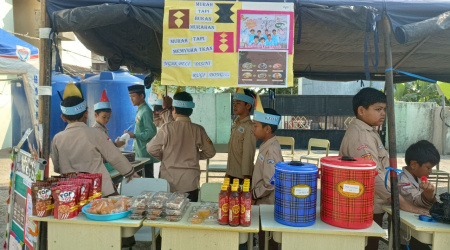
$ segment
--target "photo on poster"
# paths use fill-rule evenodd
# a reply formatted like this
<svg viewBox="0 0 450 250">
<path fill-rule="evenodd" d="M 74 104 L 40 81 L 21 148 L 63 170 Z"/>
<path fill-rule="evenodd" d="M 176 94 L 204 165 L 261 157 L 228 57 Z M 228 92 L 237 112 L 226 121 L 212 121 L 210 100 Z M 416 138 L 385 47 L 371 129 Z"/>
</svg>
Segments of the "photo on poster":
<svg viewBox="0 0 450 250">
<path fill-rule="evenodd" d="M 268 11 L 255 14 L 246 13 L 246 11 L 237 11 L 240 18 L 238 21 L 239 45 L 240 49 L 276 50 L 285 50 L 289 49 L 289 44 L 291 16 L 282 12 L 274 12 Z"/>
<path fill-rule="evenodd" d="M 287 65 L 288 51 L 259 51 L 251 50 L 249 51 L 240 51 L 239 53 L 238 86 L 249 86 L 272 87 L 287 87 Z"/>
</svg>

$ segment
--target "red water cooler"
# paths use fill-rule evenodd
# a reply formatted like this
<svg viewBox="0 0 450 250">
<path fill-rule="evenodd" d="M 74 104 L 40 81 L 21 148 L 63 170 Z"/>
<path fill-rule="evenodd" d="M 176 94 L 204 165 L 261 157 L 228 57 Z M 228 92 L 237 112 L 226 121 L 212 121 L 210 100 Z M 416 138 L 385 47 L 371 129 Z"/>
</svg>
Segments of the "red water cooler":
<svg viewBox="0 0 450 250">
<path fill-rule="evenodd" d="M 353 229 L 361 229 L 370 227 L 373 221 L 374 201 L 374 190 L 375 178 L 377 174 L 376 167 L 376 163 L 371 160 L 360 158 L 334 156 L 321 158 L 321 209 L 320 213 L 322 221 L 337 227 Z"/>
</svg>

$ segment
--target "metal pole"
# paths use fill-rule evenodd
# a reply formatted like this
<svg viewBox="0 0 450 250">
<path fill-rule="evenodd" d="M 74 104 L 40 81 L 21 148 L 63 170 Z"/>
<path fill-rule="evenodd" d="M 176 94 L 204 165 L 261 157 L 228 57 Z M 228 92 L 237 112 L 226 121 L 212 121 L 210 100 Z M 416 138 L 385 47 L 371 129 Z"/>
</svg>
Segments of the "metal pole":
<svg viewBox="0 0 450 250">
<path fill-rule="evenodd" d="M 391 70 L 385 72 L 385 90 L 387 97 L 388 132 L 389 148 L 389 159 L 390 167 L 397 169 L 396 135 L 395 124 L 394 90 L 393 81 L 393 71 Z M 393 250 L 400 250 L 400 220 L 399 201 L 398 178 L 398 174 L 394 171 L 390 171 L 391 196 L 392 220 L 392 230 Z M 390 41 L 391 33 L 391 28 L 389 20 L 385 12 L 383 18 L 384 47 L 385 49 L 385 65 L 386 69 L 392 68 L 392 62 L 391 39 Z"/>
<path fill-rule="evenodd" d="M 49 162 L 50 152 L 50 123 L 51 101 L 51 95 L 39 95 L 39 122 L 42 126 L 42 148 L 40 158 L 42 158 Z M 52 57 L 51 53 L 52 51 L 51 44 L 48 39 L 41 39 L 40 42 L 39 56 L 40 64 L 39 83 L 39 87 L 51 86 L 51 61 Z M 47 223 L 40 223 L 39 242 L 39 249 L 47 249 Z M 50 21 L 46 9 L 46 0 L 40 0 L 41 4 L 41 28 L 50 28 Z M 46 164 L 44 172 L 44 176 L 49 177 L 49 164 Z"/>
</svg>

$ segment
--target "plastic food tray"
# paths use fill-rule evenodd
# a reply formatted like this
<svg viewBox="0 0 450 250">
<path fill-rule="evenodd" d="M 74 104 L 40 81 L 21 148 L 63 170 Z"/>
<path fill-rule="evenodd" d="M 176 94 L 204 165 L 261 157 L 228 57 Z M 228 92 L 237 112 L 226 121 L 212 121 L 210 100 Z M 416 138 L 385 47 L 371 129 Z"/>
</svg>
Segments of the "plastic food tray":
<svg viewBox="0 0 450 250">
<path fill-rule="evenodd" d="M 86 209 L 90 208 L 92 204 L 88 204 L 82 208 L 82 212 L 85 214 L 88 219 L 99 221 L 108 221 L 120 219 L 128 216 L 131 212 L 132 211 L 126 211 L 119 213 L 103 215 L 93 214 L 87 212 Z"/>
</svg>

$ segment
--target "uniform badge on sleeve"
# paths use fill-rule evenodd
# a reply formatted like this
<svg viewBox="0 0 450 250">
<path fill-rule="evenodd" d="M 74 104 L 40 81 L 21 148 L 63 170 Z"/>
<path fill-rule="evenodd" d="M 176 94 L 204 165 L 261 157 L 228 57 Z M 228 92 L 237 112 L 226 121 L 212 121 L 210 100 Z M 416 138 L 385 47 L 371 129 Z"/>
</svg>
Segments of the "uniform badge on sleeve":
<svg viewBox="0 0 450 250">
<path fill-rule="evenodd" d="M 210 144 L 213 144 L 209 137 L 208 137 L 206 141 Z"/>
<path fill-rule="evenodd" d="M 370 153 L 366 154 L 365 154 L 360 157 L 362 158 L 370 160 L 374 160 L 373 159 Z"/>
<path fill-rule="evenodd" d="M 264 158 L 262 154 L 260 154 L 259 153 L 258 158 L 260 161 L 264 161 Z"/>
<path fill-rule="evenodd" d="M 245 130 L 241 125 L 238 129 L 238 130 L 240 133 L 244 133 Z"/>
<path fill-rule="evenodd" d="M 267 159 L 267 164 L 274 164 L 274 160 L 273 159 L 269 159 L 268 161 Z"/>
<path fill-rule="evenodd" d="M 357 150 L 359 151 L 364 148 L 368 148 L 368 146 L 366 145 L 362 145 L 358 147 Z"/>
</svg>

